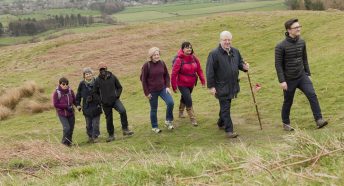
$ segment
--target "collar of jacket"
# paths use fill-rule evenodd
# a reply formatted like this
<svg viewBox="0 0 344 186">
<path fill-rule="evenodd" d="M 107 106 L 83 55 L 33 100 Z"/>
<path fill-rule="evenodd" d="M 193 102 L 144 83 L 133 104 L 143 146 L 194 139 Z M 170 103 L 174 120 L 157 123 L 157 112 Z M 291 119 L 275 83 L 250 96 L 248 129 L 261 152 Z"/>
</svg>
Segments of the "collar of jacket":
<svg viewBox="0 0 344 186">
<path fill-rule="evenodd" d="M 292 43 L 296 43 L 298 41 L 300 37 L 299 36 L 294 38 L 290 37 L 288 32 L 285 33 L 286 39 L 287 41 Z"/>
<path fill-rule="evenodd" d="M 105 76 L 102 76 L 100 73 L 99 76 L 101 79 L 106 79 L 110 78 L 110 77 L 112 73 L 108 71 L 107 70 Z"/>
<path fill-rule="evenodd" d="M 223 54 L 230 55 L 232 58 L 233 56 L 233 51 L 231 47 L 228 54 L 227 51 L 222 48 L 221 44 L 219 44 L 219 48 L 218 46 L 220 52 Z"/>
</svg>

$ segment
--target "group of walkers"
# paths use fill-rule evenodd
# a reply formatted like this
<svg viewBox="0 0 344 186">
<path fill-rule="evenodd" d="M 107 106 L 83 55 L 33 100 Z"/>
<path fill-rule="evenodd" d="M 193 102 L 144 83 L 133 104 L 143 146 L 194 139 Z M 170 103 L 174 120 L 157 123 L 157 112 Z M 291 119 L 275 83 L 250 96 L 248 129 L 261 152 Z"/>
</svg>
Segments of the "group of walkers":
<svg viewBox="0 0 344 186">
<path fill-rule="evenodd" d="M 185 109 L 193 126 L 198 126 L 193 107 L 192 92 L 199 79 L 204 88 L 207 80 L 207 87 L 212 95 L 218 99 L 220 107 L 219 116 L 217 123 L 219 129 L 224 129 L 227 138 L 235 138 L 239 135 L 234 132 L 230 111 L 232 99 L 236 98 L 240 90 L 239 81 L 239 70 L 245 72 L 249 71 L 249 64 L 245 63 L 238 49 L 232 47 L 232 34 L 228 31 L 222 31 L 220 35 L 220 44 L 209 53 L 206 65 L 206 81 L 204 76 L 202 68 L 190 42 L 184 42 L 172 62 L 172 68 L 171 79 L 166 64 L 160 57 L 160 50 L 156 47 L 150 48 L 148 52 L 148 60 L 142 67 L 140 78 L 145 96 L 149 99 L 151 127 L 154 134 L 162 131 L 159 127 L 157 116 L 158 100 L 159 96 L 166 104 L 165 124 L 168 130 L 174 129 L 174 118 L 173 113 L 174 103 L 171 93 L 179 91 L 181 94 L 178 118 L 185 118 L 184 113 Z M 107 142 L 115 140 L 112 108 L 120 114 L 123 135 L 130 136 L 134 134 L 128 127 L 127 111 L 120 100 L 122 87 L 117 77 L 109 71 L 106 64 L 102 62 L 98 64 L 99 75 L 95 78 L 92 70 L 88 67 L 83 69 L 83 79 L 79 84 L 76 96 L 69 86 L 69 81 L 64 77 L 59 80 L 59 85 L 53 95 L 53 102 L 63 128 L 63 134 L 62 143 L 68 146 L 72 145 L 72 137 L 75 123 L 74 106 L 85 115 L 87 134 L 90 142 L 97 142 L 100 134 L 99 127 L 100 116 L 104 110 L 108 135 Z M 297 19 L 291 19 L 285 22 L 286 38 L 275 47 L 275 65 L 278 79 L 284 95 L 284 100 L 281 113 L 284 131 L 293 131 L 289 117 L 296 88 L 298 88 L 305 94 L 309 101 L 317 127 L 321 128 L 329 123 L 322 118 L 320 106 L 311 81 L 305 41 L 300 38 L 301 26 Z"/>
</svg>

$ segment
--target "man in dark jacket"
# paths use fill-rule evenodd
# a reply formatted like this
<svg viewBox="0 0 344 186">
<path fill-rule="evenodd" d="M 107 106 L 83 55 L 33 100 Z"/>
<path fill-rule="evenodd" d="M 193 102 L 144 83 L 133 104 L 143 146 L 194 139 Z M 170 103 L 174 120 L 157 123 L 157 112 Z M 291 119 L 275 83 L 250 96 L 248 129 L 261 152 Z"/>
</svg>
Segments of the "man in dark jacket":
<svg viewBox="0 0 344 186">
<path fill-rule="evenodd" d="M 113 118 L 112 107 L 120 114 L 123 135 L 129 135 L 127 136 L 133 135 L 133 132 L 128 129 L 128 123 L 126 110 L 119 98 L 122 92 L 122 87 L 117 77 L 107 70 L 107 65 L 102 62 L 98 64 L 99 72 L 99 76 L 96 78 L 94 88 L 94 93 L 100 97 L 102 105 L 106 118 L 107 130 L 109 134 L 109 139 L 108 137 L 107 142 L 113 141 L 115 139 L 114 132 Z"/>
<path fill-rule="evenodd" d="M 232 41 L 232 34 L 228 31 L 223 31 L 220 35 L 220 42 L 219 46 L 209 53 L 206 69 L 207 82 L 207 86 L 210 90 L 211 94 L 215 96 L 219 100 L 220 106 L 220 118 L 218 124 L 220 128 L 225 128 L 226 137 L 230 138 L 234 138 L 239 135 L 233 131 L 233 125 L 230 114 L 231 100 L 236 97 L 240 90 L 238 77 L 239 73 L 239 69 L 246 72 L 249 68 L 248 64 L 245 64 L 238 49 L 231 47 Z"/>
<path fill-rule="evenodd" d="M 306 96 L 309 100 L 315 121 L 318 128 L 322 128 L 329 123 L 327 121 L 323 120 L 319 103 L 314 89 L 310 77 L 311 73 L 309 68 L 307 56 L 306 45 L 304 40 L 300 38 L 301 30 L 301 26 L 298 21 L 298 19 L 291 19 L 285 22 L 286 35 L 286 39 L 279 43 L 275 48 L 275 66 L 279 82 L 284 94 L 284 100 L 281 113 L 282 117 L 283 125 L 284 130 L 289 131 L 295 130 L 291 126 L 289 117 L 291 108 L 293 101 L 296 88 L 299 88 Z"/>
</svg>

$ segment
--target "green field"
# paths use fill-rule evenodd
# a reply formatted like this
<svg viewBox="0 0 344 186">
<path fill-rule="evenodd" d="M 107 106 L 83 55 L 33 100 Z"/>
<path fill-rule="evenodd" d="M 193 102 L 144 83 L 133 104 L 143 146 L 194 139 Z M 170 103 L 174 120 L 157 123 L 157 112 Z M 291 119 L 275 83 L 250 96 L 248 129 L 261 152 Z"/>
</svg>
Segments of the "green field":
<svg viewBox="0 0 344 186">
<path fill-rule="evenodd" d="M 282 1 L 278 0 L 271 1 L 259 1 L 237 2 L 227 2 L 201 3 L 180 3 L 161 5 L 153 5 L 141 7 L 128 7 L 123 11 L 117 14 L 115 14 L 112 16 L 116 18 L 122 22 L 137 22 L 168 18 L 173 18 L 181 16 L 183 20 L 188 17 L 192 17 L 223 12 L 243 11 L 272 10 L 282 10 L 286 8 Z"/>
<path fill-rule="evenodd" d="M 208 1 L 201 1 L 193 0 L 191 1 L 179 1 L 172 3 L 157 5 L 148 5 L 133 7 L 128 7 L 123 11 L 112 16 L 116 20 L 123 23 L 142 22 L 156 20 L 163 20 L 192 19 L 196 17 L 223 12 L 246 11 L 260 11 L 283 10 L 287 9 L 282 0 L 261 1 L 251 0 L 246 2 L 224 1 L 212 3 Z M 101 14 L 97 11 L 74 9 L 52 9 L 48 10 L 41 10 L 30 14 L 17 16 L 9 15 L 0 15 L 0 22 L 7 26 L 10 21 L 21 19 L 32 18 L 38 19 L 37 20 L 50 18 L 56 15 L 61 15 L 80 14 L 83 16 L 98 16 Z M 0 38 L 0 46 L 27 43 L 37 40 L 43 40 L 46 35 L 55 32 L 50 30 L 48 33 L 44 33 L 33 37 L 27 36 L 4 38 Z M 74 32 L 67 29 L 65 32 Z M 55 33 L 53 37 L 59 34 Z M 44 37 L 41 37 L 42 34 Z"/>
<path fill-rule="evenodd" d="M 2 92 L 7 88 L 20 86 L 25 80 L 33 80 L 43 87 L 47 96 L 53 91 L 59 77 L 67 76 L 73 89 L 77 88 L 83 66 L 91 66 L 94 70 L 99 62 L 109 63 L 109 69 L 116 74 L 124 88 L 121 98 L 127 110 L 130 128 L 135 131 L 135 136 L 128 138 L 122 137 L 118 114 L 114 113 L 117 140 L 109 144 L 105 142 L 107 136 L 104 115 L 101 120 L 101 142 L 96 144 L 87 144 L 84 119 L 81 113 L 77 113 L 74 139 L 75 147 L 67 148 L 60 144 L 62 128 L 53 109 L 36 115 L 18 114 L 0 122 L 0 185 L 287 185 L 341 185 L 344 181 L 344 158 L 343 154 L 344 140 L 344 116 L 343 109 L 344 67 L 341 63 L 344 59 L 343 30 L 344 17 L 342 12 L 288 11 L 274 11 L 270 12 L 252 11 L 209 15 L 198 18 L 173 20 L 112 26 L 85 33 L 76 32 L 42 42 L 22 45 L 2 47 L 0 51 L 0 85 Z M 217 129 L 218 105 L 217 100 L 210 95 L 207 90 L 197 86 L 193 93 L 194 106 L 200 127 L 194 128 L 187 119 L 175 118 L 176 129 L 170 133 L 163 126 L 165 107 L 161 100 L 158 112 L 159 125 L 164 131 L 160 134 L 151 133 L 149 116 L 149 105 L 143 94 L 139 78 L 141 67 L 145 61 L 148 49 L 154 45 L 162 49 L 162 57 L 171 71 L 171 60 L 184 40 L 191 41 L 196 54 L 200 59 L 204 72 L 208 52 L 218 45 L 219 33 L 224 30 L 230 30 L 233 34 L 233 45 L 240 50 L 242 55 L 250 64 L 250 73 L 253 83 L 262 83 L 262 88 L 256 95 L 264 129 L 259 131 L 259 125 L 256 117 L 246 74 L 240 74 L 241 92 L 232 104 L 232 115 L 235 131 L 241 135 L 238 139 L 226 139 L 223 131 Z M 280 112 L 282 97 L 274 67 L 274 45 L 284 38 L 283 22 L 292 17 L 298 17 L 302 26 L 302 35 L 307 43 L 308 55 L 313 83 L 322 108 L 324 117 L 330 121 L 329 126 L 316 131 L 307 99 L 300 91 L 296 92 L 291 118 L 292 125 L 297 129 L 295 133 L 284 132 L 281 127 Z M 174 113 L 177 117 L 180 93 L 173 94 L 175 102 Z"/>
</svg>

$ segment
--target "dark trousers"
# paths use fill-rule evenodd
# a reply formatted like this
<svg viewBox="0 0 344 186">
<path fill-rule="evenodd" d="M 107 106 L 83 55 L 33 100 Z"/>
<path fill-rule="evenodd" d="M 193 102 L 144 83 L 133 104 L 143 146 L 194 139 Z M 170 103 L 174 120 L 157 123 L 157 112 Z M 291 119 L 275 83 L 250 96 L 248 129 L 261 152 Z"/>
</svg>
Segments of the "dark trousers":
<svg viewBox="0 0 344 186">
<path fill-rule="evenodd" d="M 219 128 L 220 126 L 220 125 L 224 124 L 226 133 L 227 132 L 233 132 L 233 123 L 232 123 L 230 111 L 231 107 L 231 99 L 227 98 L 221 98 L 220 100 L 219 98 L 220 108 L 220 118 L 221 122 L 218 122 Z M 222 124 L 219 124 L 220 123 Z"/>
<path fill-rule="evenodd" d="M 284 100 L 281 113 L 283 123 L 288 124 L 290 124 L 290 119 L 289 119 L 291 107 L 292 106 L 296 88 L 299 88 L 306 96 L 309 101 L 313 115 L 315 120 L 322 118 L 322 116 L 320 106 L 318 101 L 317 96 L 313 87 L 313 85 L 311 81 L 307 75 L 303 75 L 303 76 L 295 80 L 289 81 L 286 82 L 288 87 L 287 91 L 283 91 L 284 95 Z"/>
<path fill-rule="evenodd" d="M 119 99 L 117 99 L 113 105 L 113 106 L 110 107 L 103 105 L 103 110 L 105 114 L 106 120 L 107 129 L 108 133 L 110 136 L 114 135 L 113 115 L 112 109 L 114 108 L 120 115 L 122 129 L 128 129 L 128 123 L 126 110 L 125 108 Z"/>
<path fill-rule="evenodd" d="M 70 117 L 58 116 L 63 128 L 63 131 L 62 144 L 69 145 L 73 144 L 72 143 L 72 138 L 75 122 L 75 117 L 73 116 Z"/>
<path fill-rule="evenodd" d="M 100 120 L 100 115 L 93 117 L 91 117 L 85 116 L 86 124 L 86 128 L 87 134 L 89 138 L 97 138 L 100 134 L 99 128 Z"/>
<path fill-rule="evenodd" d="M 179 90 L 181 94 L 181 97 L 180 102 L 186 105 L 187 109 L 188 108 L 192 107 L 192 99 L 191 95 L 193 88 L 194 87 L 178 87 Z"/>
</svg>

